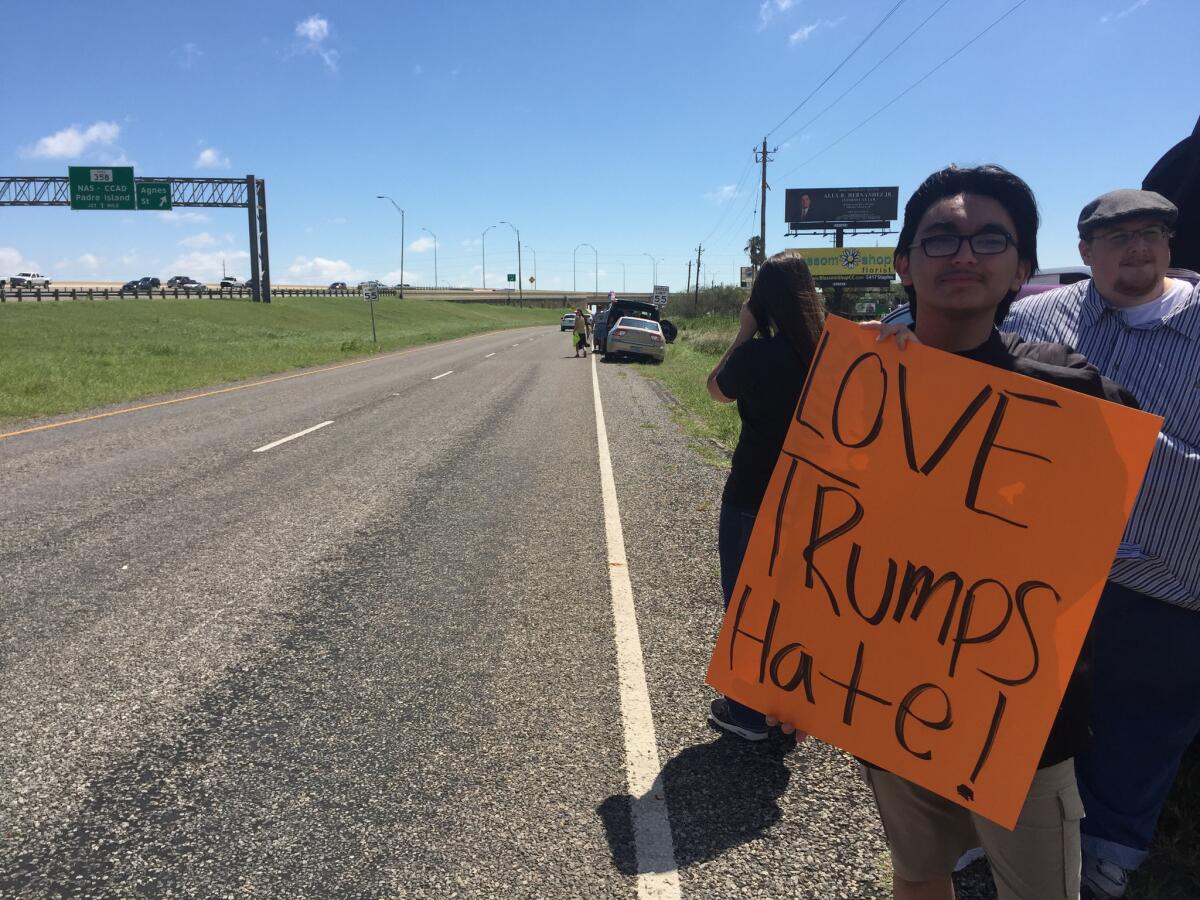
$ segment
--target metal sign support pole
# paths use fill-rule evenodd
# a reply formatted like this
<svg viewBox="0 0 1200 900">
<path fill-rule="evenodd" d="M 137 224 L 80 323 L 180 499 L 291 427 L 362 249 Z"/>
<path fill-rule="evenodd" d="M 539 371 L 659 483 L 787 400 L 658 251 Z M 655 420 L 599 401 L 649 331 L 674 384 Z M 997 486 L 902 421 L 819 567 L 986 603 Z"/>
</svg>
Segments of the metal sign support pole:
<svg viewBox="0 0 1200 900">
<path fill-rule="evenodd" d="M 260 286 L 262 302 L 271 303 L 271 282 L 269 256 L 267 212 L 265 181 L 257 180 L 257 197 L 252 199 L 252 203 L 257 206 L 258 216 L 258 229 L 261 278 Z"/>
<path fill-rule="evenodd" d="M 259 263 L 259 247 L 258 224 L 256 212 L 256 178 L 252 175 L 246 175 L 247 206 L 249 241 L 251 288 L 252 300 L 256 302 L 260 301 L 260 291 L 261 285 Z"/>
</svg>

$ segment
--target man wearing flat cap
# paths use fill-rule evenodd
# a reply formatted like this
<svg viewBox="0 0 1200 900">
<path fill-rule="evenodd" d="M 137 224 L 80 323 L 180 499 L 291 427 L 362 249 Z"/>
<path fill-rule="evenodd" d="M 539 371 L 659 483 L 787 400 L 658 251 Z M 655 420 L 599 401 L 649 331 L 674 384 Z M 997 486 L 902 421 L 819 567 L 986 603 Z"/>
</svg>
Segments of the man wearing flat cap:
<svg viewBox="0 0 1200 900">
<path fill-rule="evenodd" d="M 1084 206 L 1078 220 L 1080 256 L 1092 269 L 1092 278 L 1015 303 L 1001 329 L 1031 339 L 1068 344 L 1135 396 L 1143 409 L 1164 417 L 1164 424 L 1092 625 L 1096 666 L 1091 707 L 1092 741 L 1075 762 L 1086 815 L 1082 825 L 1084 896 L 1103 900 L 1124 895 L 1127 875 L 1144 861 L 1161 811 L 1184 754 L 1200 731 L 1200 287 L 1192 280 L 1196 273 L 1170 272 L 1169 238 L 1179 210 L 1160 193 L 1125 188 L 1107 193 Z"/>
</svg>

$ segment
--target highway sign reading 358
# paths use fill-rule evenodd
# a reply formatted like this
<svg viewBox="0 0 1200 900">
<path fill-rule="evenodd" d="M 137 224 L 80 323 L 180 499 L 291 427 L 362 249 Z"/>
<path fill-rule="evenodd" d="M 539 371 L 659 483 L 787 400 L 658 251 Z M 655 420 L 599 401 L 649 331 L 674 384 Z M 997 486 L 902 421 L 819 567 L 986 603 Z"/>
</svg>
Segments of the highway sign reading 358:
<svg viewBox="0 0 1200 900">
<path fill-rule="evenodd" d="M 69 171 L 70 205 L 72 210 L 135 210 L 134 173 L 132 167 L 84 167 L 70 166 Z"/>
</svg>

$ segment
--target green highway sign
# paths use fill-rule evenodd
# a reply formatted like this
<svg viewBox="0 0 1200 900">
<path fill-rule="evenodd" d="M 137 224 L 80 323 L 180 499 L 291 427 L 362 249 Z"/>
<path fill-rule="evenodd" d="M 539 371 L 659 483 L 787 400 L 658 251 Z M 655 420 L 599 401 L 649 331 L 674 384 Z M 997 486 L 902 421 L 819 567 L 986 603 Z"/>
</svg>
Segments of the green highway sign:
<svg viewBox="0 0 1200 900">
<path fill-rule="evenodd" d="M 516 282 L 516 274 L 512 273 L 507 273 L 507 282 Z"/>
<path fill-rule="evenodd" d="M 139 210 L 165 211 L 172 209 L 171 192 L 171 182 L 136 182 L 136 205 Z"/>
<path fill-rule="evenodd" d="M 70 166 L 69 171 L 70 205 L 73 210 L 135 210 L 134 174 L 132 167 L 86 167 Z"/>
</svg>

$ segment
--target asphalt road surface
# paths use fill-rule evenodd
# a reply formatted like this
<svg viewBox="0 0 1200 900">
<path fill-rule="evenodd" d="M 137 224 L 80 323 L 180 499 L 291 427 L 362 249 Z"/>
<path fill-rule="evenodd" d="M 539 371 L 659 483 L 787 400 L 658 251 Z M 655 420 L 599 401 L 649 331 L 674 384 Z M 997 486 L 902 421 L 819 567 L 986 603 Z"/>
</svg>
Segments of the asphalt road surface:
<svg viewBox="0 0 1200 900">
<path fill-rule="evenodd" d="M 704 671 L 721 615 L 715 535 L 723 470 L 707 462 L 672 420 L 670 398 L 627 366 L 573 358 L 568 335 L 543 327 L 489 335 L 195 395 L 0 438 L 0 897 L 886 897 L 888 858 L 874 809 L 847 756 L 813 741 L 797 748 L 781 736 L 752 746 L 707 727 Z M 601 480 L 609 458 L 615 493 Z M 593 378 L 604 410 L 599 432 Z"/>
</svg>

